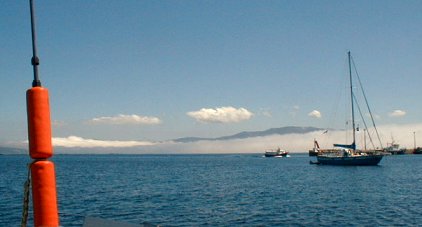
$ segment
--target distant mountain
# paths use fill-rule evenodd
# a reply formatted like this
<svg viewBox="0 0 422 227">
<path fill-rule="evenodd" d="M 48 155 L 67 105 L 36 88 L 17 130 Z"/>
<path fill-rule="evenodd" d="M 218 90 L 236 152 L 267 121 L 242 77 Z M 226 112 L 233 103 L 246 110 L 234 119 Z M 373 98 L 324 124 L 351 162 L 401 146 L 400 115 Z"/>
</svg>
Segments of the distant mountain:
<svg viewBox="0 0 422 227">
<path fill-rule="evenodd" d="M 227 140 L 238 139 L 242 139 L 256 137 L 262 137 L 272 135 L 298 134 L 303 134 L 315 131 L 319 131 L 324 129 L 312 127 L 301 127 L 289 126 L 287 127 L 273 128 L 263 131 L 259 131 L 241 132 L 233 135 L 220 137 L 216 138 L 212 138 L 190 137 L 186 137 L 173 140 L 173 141 L 177 142 L 186 143 L 206 140 L 207 141 Z"/>
<path fill-rule="evenodd" d="M 0 147 L 0 154 L 26 154 L 28 153 L 27 150 L 18 148 L 4 147 Z"/>
</svg>

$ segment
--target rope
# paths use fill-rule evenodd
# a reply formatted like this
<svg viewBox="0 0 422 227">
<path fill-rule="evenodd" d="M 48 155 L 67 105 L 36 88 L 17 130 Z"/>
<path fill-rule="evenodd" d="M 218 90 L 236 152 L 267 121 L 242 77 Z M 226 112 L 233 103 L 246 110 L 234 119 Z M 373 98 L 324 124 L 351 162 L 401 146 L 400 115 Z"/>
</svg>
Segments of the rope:
<svg viewBox="0 0 422 227">
<path fill-rule="evenodd" d="M 31 176 L 30 172 L 31 168 L 31 166 L 35 161 L 28 164 L 28 168 L 27 179 L 25 183 L 24 184 L 24 191 L 23 206 L 21 223 L 21 227 L 26 227 L 27 225 L 28 214 L 29 206 L 30 188 Z"/>
</svg>

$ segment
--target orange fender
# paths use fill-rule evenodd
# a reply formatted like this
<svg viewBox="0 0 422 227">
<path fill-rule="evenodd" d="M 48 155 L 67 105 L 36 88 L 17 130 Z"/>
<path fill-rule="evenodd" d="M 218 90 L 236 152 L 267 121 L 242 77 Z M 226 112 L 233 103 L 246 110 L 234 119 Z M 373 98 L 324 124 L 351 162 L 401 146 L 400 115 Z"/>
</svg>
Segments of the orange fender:
<svg viewBox="0 0 422 227">
<path fill-rule="evenodd" d="M 31 166 L 32 190 L 33 202 L 34 222 L 34 226 L 39 227 L 55 227 L 59 226 L 59 220 L 57 202 L 57 197 L 56 188 L 54 162 L 43 160 L 34 162 Z"/>
<path fill-rule="evenodd" d="M 53 155 L 53 151 L 51 137 L 51 126 L 50 115 L 49 102 L 48 89 L 41 87 L 34 87 L 26 91 L 28 92 L 26 93 L 27 101 L 27 107 L 28 129 L 29 151 L 31 158 L 36 159 L 42 159 L 51 157 Z"/>
</svg>

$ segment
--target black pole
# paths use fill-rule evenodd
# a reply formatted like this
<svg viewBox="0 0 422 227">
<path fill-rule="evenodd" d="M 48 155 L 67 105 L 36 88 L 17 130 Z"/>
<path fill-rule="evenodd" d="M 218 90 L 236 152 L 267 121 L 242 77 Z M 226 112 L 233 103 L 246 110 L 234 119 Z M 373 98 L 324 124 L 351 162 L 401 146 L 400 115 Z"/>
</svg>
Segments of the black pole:
<svg viewBox="0 0 422 227">
<path fill-rule="evenodd" d="M 32 87 L 41 87 L 41 82 L 38 75 L 38 71 L 39 59 L 37 55 L 36 40 L 35 20 L 35 14 L 33 0 L 30 0 L 30 8 L 31 22 L 32 40 L 33 56 L 31 60 L 31 62 L 33 66 L 34 75 L 34 79 L 32 83 Z"/>
</svg>

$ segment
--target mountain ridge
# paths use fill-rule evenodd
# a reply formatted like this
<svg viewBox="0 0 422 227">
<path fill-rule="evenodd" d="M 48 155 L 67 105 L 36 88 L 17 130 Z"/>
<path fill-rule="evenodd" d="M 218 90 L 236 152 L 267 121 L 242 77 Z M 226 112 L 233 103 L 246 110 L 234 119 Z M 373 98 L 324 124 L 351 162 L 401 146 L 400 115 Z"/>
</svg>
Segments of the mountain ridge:
<svg viewBox="0 0 422 227">
<path fill-rule="evenodd" d="M 245 131 L 235 134 L 232 135 L 213 138 L 191 137 L 185 137 L 171 140 L 175 142 L 186 143 L 201 141 L 215 141 L 222 140 L 241 139 L 266 136 L 273 135 L 298 134 L 303 134 L 315 131 L 320 131 L 325 129 L 313 127 L 284 126 L 286 127 L 272 128 L 262 131 Z"/>
<path fill-rule="evenodd" d="M 16 154 L 27 154 L 28 152 L 27 150 L 19 148 L 13 147 L 8 147 L 0 146 L 0 153 L 1 155 Z"/>
</svg>

